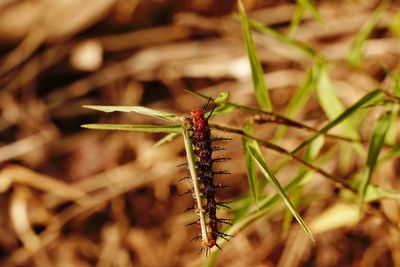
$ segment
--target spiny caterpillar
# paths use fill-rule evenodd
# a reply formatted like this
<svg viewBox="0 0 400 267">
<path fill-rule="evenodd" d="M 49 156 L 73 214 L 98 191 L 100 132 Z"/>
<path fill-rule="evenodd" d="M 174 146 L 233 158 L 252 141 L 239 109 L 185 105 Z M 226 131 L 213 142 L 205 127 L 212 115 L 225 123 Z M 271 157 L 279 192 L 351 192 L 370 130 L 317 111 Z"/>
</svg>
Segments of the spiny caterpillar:
<svg viewBox="0 0 400 267">
<path fill-rule="evenodd" d="M 210 249 L 215 246 L 221 249 L 217 242 L 216 243 L 218 237 L 226 239 L 230 235 L 220 232 L 219 229 L 221 224 L 229 224 L 226 219 L 218 218 L 217 215 L 217 207 L 220 206 L 228 208 L 225 202 L 217 202 L 215 198 L 216 196 L 216 190 L 227 187 L 226 185 L 220 184 L 216 184 L 214 181 L 214 175 L 219 174 L 226 174 L 230 173 L 224 170 L 220 171 L 213 171 L 213 162 L 223 162 L 229 159 L 227 158 L 212 158 L 212 152 L 216 150 L 222 150 L 221 148 L 212 146 L 212 142 L 217 141 L 230 140 L 227 138 L 211 138 L 211 131 L 208 122 L 208 120 L 213 110 L 210 113 L 206 119 L 205 114 L 207 105 L 202 108 L 196 108 L 191 111 L 189 116 L 191 135 L 190 137 L 192 142 L 195 158 L 195 165 L 200 186 L 200 192 L 203 199 L 202 203 L 202 207 L 198 207 L 196 200 L 192 208 L 198 216 L 201 208 L 206 217 L 205 219 L 207 235 L 206 239 L 203 238 L 203 232 L 194 238 L 196 240 L 201 239 L 202 250 L 206 248 L 206 255 Z M 203 231 L 200 223 L 200 217 L 195 222 L 188 224 L 191 225 L 196 224 L 200 231 Z"/>
</svg>

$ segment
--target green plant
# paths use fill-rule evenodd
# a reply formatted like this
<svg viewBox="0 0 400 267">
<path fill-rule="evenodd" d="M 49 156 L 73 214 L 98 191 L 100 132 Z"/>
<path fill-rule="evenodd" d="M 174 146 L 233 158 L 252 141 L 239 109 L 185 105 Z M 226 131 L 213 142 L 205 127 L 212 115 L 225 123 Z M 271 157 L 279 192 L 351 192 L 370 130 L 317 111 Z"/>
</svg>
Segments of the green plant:
<svg viewBox="0 0 400 267">
<path fill-rule="evenodd" d="M 248 112 L 248 119 L 243 122 L 242 129 L 219 124 L 209 124 L 212 129 L 238 135 L 242 138 L 243 153 L 250 191 L 249 195 L 235 200 L 232 204 L 234 217 L 232 226 L 226 228 L 225 232 L 230 235 L 235 235 L 253 222 L 279 208 L 281 199 L 289 211 L 285 221 L 287 226 L 294 217 L 309 237 L 314 239 L 310 229 L 299 214 L 301 207 L 298 203 L 305 184 L 311 181 L 311 171 L 317 172 L 334 183 L 341 191 L 340 197 L 358 205 L 362 216 L 365 206 L 379 212 L 370 202 L 387 198 L 400 199 L 400 192 L 371 184 L 371 178 L 375 169 L 386 160 L 392 159 L 400 155 L 400 146 L 387 144 L 389 152 L 379 158 L 397 111 L 392 107 L 398 107 L 400 100 L 397 94 L 380 88 L 370 90 L 356 102 L 346 108 L 338 96 L 330 78 L 330 68 L 332 63 L 317 51 L 283 33 L 248 19 L 243 6 L 239 0 L 239 18 L 241 22 L 246 49 L 251 67 L 254 93 L 260 107 L 251 106 L 230 102 L 228 93 L 223 92 L 216 98 L 193 92 L 191 93 L 206 100 L 210 99 L 218 106 L 213 116 L 235 112 L 239 110 Z M 263 75 L 263 71 L 250 30 L 268 35 L 302 53 L 312 62 L 307 72 L 303 83 L 292 97 L 285 116 L 274 111 Z M 179 135 L 183 136 L 189 167 L 196 190 L 196 176 L 193 161 L 194 156 L 190 140 L 190 131 L 186 123 L 186 116 L 142 107 L 120 106 L 86 106 L 84 107 L 106 112 L 134 112 L 162 119 L 171 123 L 167 125 L 132 125 L 88 124 L 82 126 L 91 129 L 155 132 L 168 133 L 166 137 L 160 140 L 159 145 Z M 338 177 L 323 170 L 319 165 L 324 159 L 331 157 L 332 151 L 340 153 L 341 158 L 346 159 L 352 153 L 356 153 L 367 158 L 363 168 L 361 168 L 348 179 Z M 329 121 L 318 130 L 296 120 L 295 115 L 305 104 L 313 92 Z M 362 59 L 360 50 L 386 6 L 382 5 L 355 41 L 348 62 L 357 67 Z M 290 151 L 277 144 L 284 138 L 287 127 L 294 127 L 312 133 L 310 137 L 301 142 L 296 148 Z M 370 110 L 375 107 L 380 107 L 378 119 L 368 141 L 361 139 L 358 129 L 363 119 L 370 115 Z M 287 164 L 290 159 L 297 161 L 302 165 L 295 176 L 282 185 L 276 177 L 279 168 Z M 252 134 L 256 124 L 275 123 L 280 125 L 275 135 L 273 142 L 259 138 Z M 272 169 L 264 158 L 261 147 L 274 151 L 282 155 L 281 162 Z M 307 8 L 316 20 L 323 21 L 310 1 L 300 1 L 301 8 L 295 19 Z M 329 151 L 323 153 L 322 149 L 327 139 L 338 141 L 336 145 Z M 205 262 L 205 266 L 212 266 L 215 262 L 219 252 L 213 248 L 211 257 Z M 269 183 L 276 192 L 273 194 L 266 194 L 264 189 Z M 336 136 L 328 132 L 337 126 L 342 134 Z M 197 202 L 201 203 L 201 194 L 195 193 Z M 201 224 L 204 229 L 205 223 L 200 213 Z M 266 178 L 264 183 L 260 183 L 259 176 Z M 218 243 L 223 246 L 226 241 L 222 240 Z M 297 155 L 304 150 L 303 157 Z M 347 164 L 343 159 L 341 164 Z M 294 198 L 287 195 L 293 194 Z"/>
</svg>

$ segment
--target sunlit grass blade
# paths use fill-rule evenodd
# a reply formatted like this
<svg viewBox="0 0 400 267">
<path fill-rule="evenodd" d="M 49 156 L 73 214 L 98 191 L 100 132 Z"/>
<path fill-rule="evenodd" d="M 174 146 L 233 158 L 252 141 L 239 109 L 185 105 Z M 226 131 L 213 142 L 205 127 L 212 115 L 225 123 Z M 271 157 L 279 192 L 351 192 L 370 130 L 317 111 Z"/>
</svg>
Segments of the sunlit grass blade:
<svg viewBox="0 0 400 267">
<path fill-rule="evenodd" d="M 364 200 L 364 203 L 368 203 L 371 202 L 385 199 L 389 199 L 400 200 L 400 191 L 391 189 L 384 188 L 380 186 L 371 184 L 368 184 L 367 187 Z M 359 198 L 359 195 L 346 189 L 345 189 L 340 192 L 340 198 L 349 201 L 357 202 Z M 362 173 L 358 175 L 362 176 Z"/>
<path fill-rule="evenodd" d="M 287 207 L 303 229 L 309 237 L 310 239 L 314 241 L 314 238 L 310 230 L 296 210 L 279 183 L 272 173 L 268 168 L 260 151 L 255 147 L 251 145 L 249 147 L 250 156 L 251 155 L 259 167 L 261 171 L 266 178 L 273 187 L 278 194 L 283 200 Z"/>
<path fill-rule="evenodd" d="M 249 186 L 251 190 L 251 194 L 256 205 L 258 205 L 258 183 L 256 167 L 255 163 L 249 152 L 249 144 L 254 141 L 249 140 L 247 137 L 243 136 L 242 138 L 242 142 L 244 157 L 246 168 L 247 175 Z M 243 129 L 244 133 L 251 135 L 253 126 L 251 122 L 252 121 L 248 121 L 244 124 Z"/>
<path fill-rule="evenodd" d="M 286 114 L 289 117 L 291 117 L 299 111 L 305 104 L 309 98 L 313 89 L 314 81 L 314 73 L 313 68 L 312 68 L 307 71 L 303 83 L 292 97 L 288 106 Z M 274 137 L 274 141 L 277 141 L 284 136 L 285 132 L 286 132 L 287 126 L 280 126 L 276 132 L 275 136 Z"/>
<path fill-rule="evenodd" d="M 251 28 L 261 33 L 268 35 L 289 46 L 295 48 L 311 59 L 316 59 L 320 57 L 320 56 L 315 50 L 308 46 L 302 43 L 291 38 L 287 35 L 273 28 L 253 20 L 249 20 Z"/>
<path fill-rule="evenodd" d="M 382 157 L 382 160 L 388 160 L 392 159 L 396 157 L 400 157 L 400 143 L 397 143 L 397 144 L 393 146 L 391 150 Z"/>
<path fill-rule="evenodd" d="M 384 63 L 382 61 L 380 64 L 383 70 L 388 77 L 390 77 L 394 84 L 393 83 L 393 87 L 394 95 L 398 97 L 400 96 L 400 65 L 397 65 L 397 66 L 394 70 L 392 69 Z M 400 11 L 399 14 L 400 16 Z"/>
<path fill-rule="evenodd" d="M 364 204 L 366 192 L 372 176 L 379 154 L 381 149 L 384 142 L 385 136 L 390 124 L 390 119 L 391 113 L 387 112 L 380 116 L 375 126 L 371 137 L 370 142 L 366 164 L 365 168 L 359 188 L 359 198 L 358 202 L 360 210 L 361 211 Z"/>
<path fill-rule="evenodd" d="M 314 67 L 308 70 L 305 76 L 303 83 L 293 96 L 290 101 L 286 114 L 290 117 L 294 115 L 296 113 L 304 106 L 310 95 L 312 91 L 314 83 Z"/>
<path fill-rule="evenodd" d="M 384 94 L 382 90 L 377 89 L 370 92 L 344 111 L 333 120 L 309 138 L 303 142 L 295 149 L 291 152 L 293 153 L 297 152 L 316 138 L 321 135 L 327 133 L 331 129 L 353 114 L 353 113 L 362 108 L 368 105 L 376 103 L 381 100 Z"/>
<path fill-rule="evenodd" d="M 364 201 L 367 203 L 368 202 L 380 200 L 385 199 L 393 199 L 400 200 L 400 191 L 382 188 L 382 187 L 370 184 L 367 187 L 367 188 Z"/>
<path fill-rule="evenodd" d="M 268 111 L 272 111 L 272 104 L 269 96 L 268 89 L 265 83 L 263 70 L 259 59 L 256 53 L 256 49 L 251 33 L 248 19 L 243 5 L 241 1 L 242 0 L 238 0 L 239 14 L 240 19 L 246 48 L 251 68 L 252 76 L 253 83 L 256 97 L 259 104 L 263 110 Z"/>
<path fill-rule="evenodd" d="M 304 106 L 309 98 L 310 95 L 313 89 L 315 72 L 314 70 L 315 66 L 314 66 L 307 71 L 305 75 L 304 81 L 300 87 L 293 96 L 288 106 L 287 112 L 286 114 L 290 117 L 292 116 L 300 110 L 300 108 Z"/>
<path fill-rule="evenodd" d="M 86 108 L 100 111 L 105 112 L 133 112 L 141 114 L 159 118 L 172 121 L 176 121 L 177 120 L 177 116 L 176 115 L 171 113 L 153 109 L 141 106 L 113 106 L 91 105 L 85 105 L 82 107 Z"/>
<path fill-rule="evenodd" d="M 397 11 L 396 13 L 391 16 L 388 27 L 393 34 L 397 37 L 400 37 L 400 11 Z"/>
<path fill-rule="evenodd" d="M 342 202 L 338 202 L 329 206 L 324 210 L 313 218 L 309 224 L 314 233 L 321 233 L 332 230 L 340 228 L 349 227 L 353 226 L 360 221 L 357 210 L 357 206 L 353 203 Z"/>
<path fill-rule="evenodd" d="M 83 124 L 85 125 L 81 125 L 81 127 L 89 129 L 106 130 L 113 130 L 130 131 L 141 132 L 162 133 L 180 133 L 181 131 L 182 126 L 178 124 L 170 125 L 142 125 L 122 124 Z"/>
<path fill-rule="evenodd" d="M 322 108 L 327 115 L 330 120 L 335 118 L 345 110 L 342 103 L 336 94 L 336 91 L 333 87 L 332 83 L 329 77 L 328 68 L 326 65 L 322 65 L 320 68 L 319 76 L 316 89 L 317 94 L 320 105 L 321 104 Z M 342 131 L 345 136 L 350 138 L 357 139 L 358 138 L 358 134 L 351 121 L 345 119 L 341 126 Z"/>
<path fill-rule="evenodd" d="M 313 17 L 316 20 L 322 24 L 326 24 L 325 23 L 323 19 L 319 13 L 317 9 L 314 5 L 310 0 L 296 0 L 297 3 L 304 7 L 304 9 L 308 11 Z"/>
<path fill-rule="evenodd" d="M 304 12 L 305 10 L 304 6 L 300 5 L 298 5 L 293 15 L 290 26 L 289 25 L 288 35 L 292 38 L 300 23 Z"/>
<path fill-rule="evenodd" d="M 348 58 L 349 63 L 355 66 L 359 66 L 361 64 L 364 44 L 376 26 L 379 22 L 388 6 L 389 1 L 384 0 L 375 10 L 372 15 L 357 34 L 351 48 Z"/>
<path fill-rule="evenodd" d="M 304 157 L 304 161 L 306 162 L 310 162 L 310 163 L 314 161 L 318 155 L 324 144 L 324 136 L 319 136 L 319 137 L 312 142 L 311 142 L 306 151 Z M 305 182 L 306 181 L 312 176 L 311 171 L 311 170 L 302 165 L 299 169 L 297 176 L 292 179 L 298 179 Z M 287 212 L 284 219 L 283 224 L 283 228 L 286 232 L 289 228 L 293 217 L 290 212 Z M 292 201 L 296 206 L 296 203 L 300 197 L 302 192 L 302 186 L 299 186 L 294 192 L 294 198 L 292 194 Z"/>
<path fill-rule="evenodd" d="M 172 141 L 175 137 L 179 135 L 179 133 L 170 133 L 168 134 L 159 140 L 158 140 L 156 144 L 154 144 L 154 147 L 158 147 L 164 144 L 165 143 Z"/>
</svg>

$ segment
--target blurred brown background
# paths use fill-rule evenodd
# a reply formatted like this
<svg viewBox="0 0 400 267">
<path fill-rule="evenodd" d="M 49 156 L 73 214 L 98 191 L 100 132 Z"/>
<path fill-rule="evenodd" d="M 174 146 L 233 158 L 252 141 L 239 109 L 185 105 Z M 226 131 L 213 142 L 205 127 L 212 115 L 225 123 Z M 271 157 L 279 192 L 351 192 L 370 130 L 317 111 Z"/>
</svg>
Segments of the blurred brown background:
<svg viewBox="0 0 400 267">
<path fill-rule="evenodd" d="M 159 147 L 153 146 L 163 135 L 85 130 L 79 126 L 86 123 L 128 123 L 157 124 L 161 121 L 134 114 L 105 114 L 81 108 L 83 104 L 140 105 L 180 113 L 203 104 L 204 100 L 185 93 L 183 89 L 198 90 L 205 94 L 216 96 L 221 91 L 230 91 L 232 102 L 255 105 L 250 72 L 239 23 L 234 16 L 237 10 L 235 1 L 93 0 L 8 0 L 0 2 L 0 111 L 0 160 L 3 164 L 0 175 L 0 266 L 102 266 L 199 266 L 206 257 L 198 254 L 199 244 L 190 241 L 197 229 L 184 226 L 193 220 L 193 215 L 183 212 L 193 202 L 190 197 L 177 197 L 190 186 L 177 180 L 186 172 L 174 166 L 184 161 L 183 143 L 180 137 Z M 317 236 L 317 243 L 312 244 L 294 222 L 287 235 L 282 236 L 281 222 L 285 212 L 281 210 L 253 224 L 228 242 L 217 261 L 218 266 L 400 266 L 399 236 L 393 235 L 381 221 L 369 216 L 355 225 L 325 232 Z M 388 83 L 383 65 L 393 70 L 399 62 L 400 41 L 390 29 L 390 18 L 400 8 L 399 1 L 392 1 L 383 18 L 364 47 L 365 60 L 361 69 L 354 69 L 344 63 L 354 37 L 381 1 L 314 1 L 327 25 L 323 27 L 306 12 L 294 37 L 319 51 L 332 62 L 331 77 L 345 106 L 353 103 L 372 88 Z M 283 114 L 289 100 L 302 81 L 305 71 L 312 64 L 304 55 L 266 35 L 253 33 L 275 110 Z M 266 1 L 244 0 L 249 17 L 287 33 L 295 9 L 295 1 Z M 222 179 L 233 186 L 220 196 L 225 199 L 237 199 L 249 193 L 241 151 L 240 138 L 235 137 L 221 154 L 234 158 L 225 166 L 233 174 Z M 336 198 L 333 185 L 319 177 L 308 192 L 324 195 L 323 202 L 310 204 L 303 215 L 306 219 L 313 218 Z M 301 122 L 318 128 L 326 119 L 314 96 L 297 117 Z M 246 118 L 246 114 L 216 118 L 219 123 L 240 127 Z M 291 149 L 306 133 L 290 130 L 282 146 Z M 392 183 L 400 168 L 393 162 L 381 175 L 388 177 L 383 183 Z M 283 168 L 278 177 L 284 180 L 293 176 L 298 165 Z M 345 176 L 351 172 L 337 171 L 335 158 L 324 167 L 330 172 Z M 386 206 L 394 220 L 398 220 L 398 206 L 389 200 Z M 265 138 L 272 137 L 274 126 L 267 126 L 259 134 Z M 280 156 L 272 152 L 266 157 L 273 164 Z"/>
</svg>

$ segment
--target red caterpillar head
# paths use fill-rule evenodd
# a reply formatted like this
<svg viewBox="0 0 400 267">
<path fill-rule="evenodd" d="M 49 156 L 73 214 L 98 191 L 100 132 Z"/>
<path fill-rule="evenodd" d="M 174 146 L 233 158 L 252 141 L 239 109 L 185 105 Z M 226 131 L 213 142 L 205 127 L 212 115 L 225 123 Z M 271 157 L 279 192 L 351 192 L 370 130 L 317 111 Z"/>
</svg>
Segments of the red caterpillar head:
<svg viewBox="0 0 400 267">
<path fill-rule="evenodd" d="M 203 115 L 204 114 L 203 109 L 202 109 L 198 107 L 196 108 L 194 108 L 190 113 L 191 116 L 194 117 L 199 117 Z"/>
<path fill-rule="evenodd" d="M 201 119 L 204 115 L 204 111 L 200 108 L 194 108 L 190 113 L 190 117 L 191 117 L 193 121 Z"/>
<path fill-rule="evenodd" d="M 204 138 L 203 134 L 202 134 L 207 127 L 208 129 L 208 125 L 207 120 L 204 116 L 204 110 L 200 108 L 195 108 L 190 112 L 191 122 L 194 132 L 195 132 L 202 135 L 203 136 L 202 140 Z"/>
</svg>

